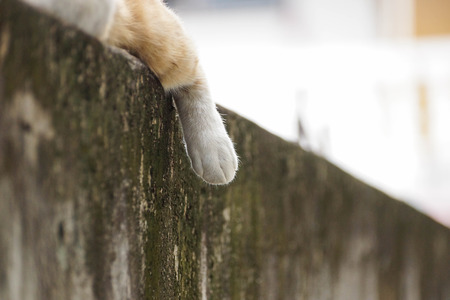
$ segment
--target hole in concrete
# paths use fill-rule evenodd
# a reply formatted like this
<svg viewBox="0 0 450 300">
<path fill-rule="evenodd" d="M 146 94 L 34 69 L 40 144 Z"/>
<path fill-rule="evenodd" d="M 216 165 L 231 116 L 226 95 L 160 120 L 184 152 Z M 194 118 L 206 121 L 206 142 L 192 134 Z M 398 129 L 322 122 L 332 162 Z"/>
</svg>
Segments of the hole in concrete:
<svg viewBox="0 0 450 300">
<path fill-rule="evenodd" d="M 65 233 L 64 229 L 64 226 L 62 222 L 61 221 L 58 225 L 58 237 L 61 242 L 62 240 L 63 242 Z"/>
</svg>

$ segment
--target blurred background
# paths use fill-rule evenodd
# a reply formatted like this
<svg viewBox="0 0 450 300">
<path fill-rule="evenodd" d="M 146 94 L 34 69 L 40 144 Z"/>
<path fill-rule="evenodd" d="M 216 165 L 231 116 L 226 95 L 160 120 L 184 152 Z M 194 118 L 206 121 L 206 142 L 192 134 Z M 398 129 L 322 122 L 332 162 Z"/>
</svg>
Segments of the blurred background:
<svg viewBox="0 0 450 300">
<path fill-rule="evenodd" d="M 287 140 L 298 142 L 303 148 L 321 155 L 353 175 L 428 214 L 445 225 L 450 225 L 450 0 L 173 0 L 167 2 L 181 17 L 196 44 L 216 102 L 234 111 Z"/>
</svg>

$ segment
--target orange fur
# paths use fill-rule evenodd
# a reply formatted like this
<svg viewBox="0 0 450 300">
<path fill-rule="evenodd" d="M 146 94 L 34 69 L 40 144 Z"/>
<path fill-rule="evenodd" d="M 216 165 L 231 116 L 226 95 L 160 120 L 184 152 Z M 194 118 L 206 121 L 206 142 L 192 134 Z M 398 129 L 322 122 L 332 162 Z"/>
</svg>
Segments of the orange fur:
<svg viewBox="0 0 450 300">
<path fill-rule="evenodd" d="M 189 85 L 197 79 L 199 71 L 198 64 L 198 59 L 193 46 L 183 29 L 176 15 L 171 11 L 159 0 L 119 0 L 117 8 L 109 35 L 107 39 L 108 43 L 127 49 L 136 54 L 156 73 L 165 89 L 169 90 L 180 86 Z"/>
</svg>

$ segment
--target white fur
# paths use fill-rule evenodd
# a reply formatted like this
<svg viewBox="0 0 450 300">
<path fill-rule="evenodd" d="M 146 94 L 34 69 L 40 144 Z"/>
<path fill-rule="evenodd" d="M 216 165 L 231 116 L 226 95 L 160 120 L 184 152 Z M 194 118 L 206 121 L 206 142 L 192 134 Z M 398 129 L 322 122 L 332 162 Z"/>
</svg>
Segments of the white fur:
<svg viewBox="0 0 450 300">
<path fill-rule="evenodd" d="M 109 29 L 113 21 L 113 17 L 116 6 L 116 0 L 21 0 L 37 7 L 43 9 L 64 21 L 75 25 L 87 33 L 101 39 L 105 39 Z"/>
<path fill-rule="evenodd" d="M 178 89 L 173 93 L 183 129 L 186 146 L 194 171 L 207 182 L 214 184 L 222 184 L 230 182 L 234 178 L 238 165 L 238 159 L 233 144 L 226 131 L 222 119 L 210 97 L 209 92 L 206 86 L 191 86 L 191 87 Z"/>
<path fill-rule="evenodd" d="M 47 11 L 65 21 L 75 25 L 87 33 L 112 44 L 131 49 L 135 46 L 139 55 L 159 77 L 165 89 L 174 95 L 183 130 L 186 146 L 194 171 L 207 182 L 213 184 L 227 184 L 234 178 L 238 165 L 238 160 L 231 140 L 226 131 L 222 120 L 210 96 L 209 90 L 198 62 L 197 56 L 175 15 L 159 0 L 22 0 Z M 134 19 L 132 10 L 145 13 L 146 18 Z"/>
</svg>

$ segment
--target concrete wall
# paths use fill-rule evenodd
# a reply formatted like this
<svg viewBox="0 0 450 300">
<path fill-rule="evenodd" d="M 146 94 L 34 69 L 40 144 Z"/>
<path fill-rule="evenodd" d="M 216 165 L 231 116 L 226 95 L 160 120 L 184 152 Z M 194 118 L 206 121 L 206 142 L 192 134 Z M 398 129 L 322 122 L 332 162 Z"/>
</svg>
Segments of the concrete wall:
<svg viewBox="0 0 450 300">
<path fill-rule="evenodd" d="M 204 184 L 192 171 L 185 153 L 175 109 L 156 79 L 142 64 L 122 51 L 106 48 L 98 42 L 12 0 L 0 0 L 0 299 L 12 300 L 43 299 L 313 299 L 450 299 L 450 231 L 420 213 L 353 178 L 322 159 L 268 133 L 245 119 L 225 110 L 228 128 L 241 157 L 241 168 L 235 181 L 227 187 L 214 187 Z"/>
</svg>

